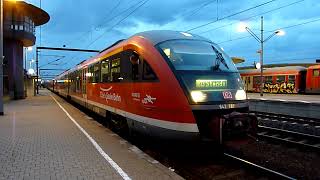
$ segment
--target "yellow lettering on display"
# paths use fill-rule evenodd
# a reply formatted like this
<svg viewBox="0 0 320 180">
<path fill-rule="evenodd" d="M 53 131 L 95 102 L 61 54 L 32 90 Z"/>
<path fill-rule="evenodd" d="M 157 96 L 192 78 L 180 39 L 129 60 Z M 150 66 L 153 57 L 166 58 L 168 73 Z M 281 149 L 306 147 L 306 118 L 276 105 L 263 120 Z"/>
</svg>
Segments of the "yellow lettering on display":
<svg viewBox="0 0 320 180">
<path fill-rule="evenodd" d="M 223 87 L 227 87 L 227 80 L 196 80 L 196 87 L 199 88 L 208 88 Z"/>
</svg>

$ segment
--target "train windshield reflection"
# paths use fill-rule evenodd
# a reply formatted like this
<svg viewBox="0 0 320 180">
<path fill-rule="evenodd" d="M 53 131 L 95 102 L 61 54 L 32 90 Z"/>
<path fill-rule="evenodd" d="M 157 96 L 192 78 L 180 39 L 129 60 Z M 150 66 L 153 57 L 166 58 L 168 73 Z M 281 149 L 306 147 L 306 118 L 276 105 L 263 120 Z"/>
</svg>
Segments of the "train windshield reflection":
<svg viewBox="0 0 320 180">
<path fill-rule="evenodd" d="M 187 40 L 171 40 L 173 41 L 168 41 L 160 44 L 159 46 L 160 48 L 168 58 L 175 68 L 177 70 L 203 70 L 208 71 L 217 70 L 225 72 L 238 72 L 232 61 L 218 46 L 211 43 L 205 41 Z M 217 69 L 217 64 L 220 64 L 222 59 L 224 65 L 219 65 Z"/>
</svg>

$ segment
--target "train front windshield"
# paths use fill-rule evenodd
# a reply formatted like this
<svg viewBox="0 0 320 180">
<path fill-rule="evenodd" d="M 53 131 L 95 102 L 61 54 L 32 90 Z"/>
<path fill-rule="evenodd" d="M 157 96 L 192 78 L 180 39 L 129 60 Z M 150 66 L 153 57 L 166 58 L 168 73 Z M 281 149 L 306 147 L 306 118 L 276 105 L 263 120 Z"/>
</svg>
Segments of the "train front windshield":
<svg viewBox="0 0 320 180">
<path fill-rule="evenodd" d="M 171 65 L 171 67 L 175 69 L 176 75 L 182 82 L 186 88 L 191 98 L 192 103 L 200 103 L 207 104 L 211 102 L 224 101 L 242 100 L 246 99 L 246 95 L 243 89 L 243 85 L 237 69 L 231 59 L 223 52 L 221 48 L 214 44 L 209 42 L 196 40 L 171 40 L 159 44 L 158 48 L 162 53 Z"/>
</svg>

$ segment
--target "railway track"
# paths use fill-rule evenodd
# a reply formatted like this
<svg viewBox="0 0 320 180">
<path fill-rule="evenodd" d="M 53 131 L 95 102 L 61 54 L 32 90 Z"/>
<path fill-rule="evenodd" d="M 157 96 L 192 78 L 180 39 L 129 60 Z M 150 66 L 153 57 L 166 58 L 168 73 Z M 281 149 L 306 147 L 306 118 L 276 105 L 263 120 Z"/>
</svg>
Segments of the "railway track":
<svg viewBox="0 0 320 180">
<path fill-rule="evenodd" d="M 192 155 L 181 155 L 181 151 L 175 152 L 173 154 L 169 154 L 164 153 L 158 148 L 154 148 L 148 149 L 149 148 L 142 150 L 148 153 L 152 157 L 156 159 L 160 162 L 166 166 L 171 170 L 176 172 L 184 178 L 193 180 L 198 179 L 205 179 L 203 180 L 216 179 L 224 180 L 231 179 L 247 180 L 262 179 L 297 179 L 276 171 L 243 159 L 229 153 L 223 152 L 211 151 L 211 153 L 217 153 L 214 155 L 204 155 L 207 153 L 202 149 L 193 151 Z M 204 151 L 204 154 L 199 155 L 200 151 Z M 174 148 L 174 145 L 169 147 Z M 165 146 L 161 146 L 162 148 Z"/>
<path fill-rule="evenodd" d="M 256 164 L 245 160 L 227 153 L 224 153 L 224 156 L 230 160 L 236 162 L 234 163 L 238 163 L 241 167 L 248 168 L 252 171 L 256 172 L 254 173 L 259 173 L 260 175 L 276 179 L 288 179 L 292 180 L 297 179 L 292 177 L 291 177 L 284 174 L 270 169 Z"/>
<path fill-rule="evenodd" d="M 271 113 L 261 112 L 251 111 L 256 114 L 258 118 L 265 119 L 276 120 L 280 121 L 293 122 L 300 124 L 307 124 L 311 126 L 320 126 L 320 119 L 311 118 L 303 117 L 294 116 L 288 115 L 279 114 Z"/>
<path fill-rule="evenodd" d="M 259 132 L 258 133 L 258 137 L 261 138 L 279 142 L 297 146 L 303 148 L 311 149 L 316 151 L 320 151 L 320 136 L 311 135 L 287 130 L 263 126 L 259 125 L 258 128 Z"/>
</svg>

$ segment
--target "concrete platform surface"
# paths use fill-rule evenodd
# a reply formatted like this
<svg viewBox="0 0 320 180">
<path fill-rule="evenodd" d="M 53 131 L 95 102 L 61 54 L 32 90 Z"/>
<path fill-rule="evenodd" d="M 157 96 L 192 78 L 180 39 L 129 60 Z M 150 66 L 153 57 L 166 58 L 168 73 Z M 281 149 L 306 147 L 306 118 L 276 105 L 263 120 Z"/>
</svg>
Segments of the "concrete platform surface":
<svg viewBox="0 0 320 180">
<path fill-rule="evenodd" d="M 46 90 L 41 90 L 39 96 L 35 97 L 29 97 L 25 100 L 11 101 L 5 105 L 5 115 L 0 117 L 0 179 L 110 179 L 182 179 L 182 178 L 126 141 L 63 100 L 50 92 Z"/>
<path fill-rule="evenodd" d="M 262 98 L 259 93 L 247 93 L 249 99 L 266 100 L 282 101 L 293 102 L 311 103 L 320 103 L 320 95 L 309 95 L 291 94 L 272 94 L 264 93 Z"/>
</svg>

